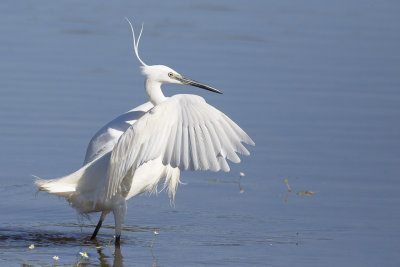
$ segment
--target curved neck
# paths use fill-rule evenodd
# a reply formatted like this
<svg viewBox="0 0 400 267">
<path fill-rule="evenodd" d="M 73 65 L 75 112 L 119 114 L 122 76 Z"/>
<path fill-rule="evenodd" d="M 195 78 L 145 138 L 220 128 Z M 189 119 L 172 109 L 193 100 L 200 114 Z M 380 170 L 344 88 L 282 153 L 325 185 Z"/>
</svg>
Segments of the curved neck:
<svg viewBox="0 0 400 267">
<path fill-rule="evenodd" d="M 145 87 L 146 93 L 149 99 L 154 106 L 163 102 L 166 98 L 162 92 L 161 87 L 161 83 L 150 79 L 146 79 L 145 82 Z"/>
</svg>

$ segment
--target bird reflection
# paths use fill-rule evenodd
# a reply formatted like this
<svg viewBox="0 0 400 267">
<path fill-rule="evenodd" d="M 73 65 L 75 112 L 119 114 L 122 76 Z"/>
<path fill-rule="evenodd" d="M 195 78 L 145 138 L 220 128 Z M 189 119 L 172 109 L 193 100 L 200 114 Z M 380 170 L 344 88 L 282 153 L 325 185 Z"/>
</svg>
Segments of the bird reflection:
<svg viewBox="0 0 400 267">
<path fill-rule="evenodd" d="M 121 251 L 122 250 L 118 247 L 115 247 L 114 256 L 113 266 L 116 267 L 123 266 L 123 257 Z"/>
<path fill-rule="evenodd" d="M 108 260 L 111 257 L 104 253 L 103 252 L 104 247 L 100 246 L 96 246 L 97 250 L 99 256 L 100 266 L 105 267 L 112 267 L 110 266 L 117 267 L 123 267 L 123 258 L 122 253 L 120 247 L 118 247 L 116 246 L 114 251 L 113 258 L 113 264 L 111 265 Z M 107 247 L 107 248 L 111 249 L 111 247 Z"/>
<path fill-rule="evenodd" d="M 117 267 L 122 267 L 124 266 L 123 261 L 123 256 L 120 247 L 116 246 L 114 246 L 114 247 L 113 261 L 112 266 L 109 261 L 110 258 L 109 253 L 104 253 L 103 251 L 105 247 L 107 250 L 111 250 L 111 248 L 113 247 L 109 246 L 104 247 L 99 244 L 95 244 L 100 246 L 96 246 L 96 247 L 99 258 L 100 266 L 105 267 L 112 267 L 110 266 Z M 153 260 L 152 267 L 157 267 L 158 265 L 158 260 L 155 255 L 152 246 L 150 246 L 150 250 Z"/>
</svg>

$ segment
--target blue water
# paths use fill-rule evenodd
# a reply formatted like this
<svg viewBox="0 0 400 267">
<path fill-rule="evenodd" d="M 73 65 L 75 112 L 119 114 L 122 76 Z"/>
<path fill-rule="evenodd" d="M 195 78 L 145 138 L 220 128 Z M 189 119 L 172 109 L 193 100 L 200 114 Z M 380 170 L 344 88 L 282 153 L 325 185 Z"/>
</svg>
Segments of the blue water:
<svg viewBox="0 0 400 267">
<path fill-rule="evenodd" d="M 400 4 L 396 1 L 216 1 L 4 1 L 0 4 L 0 265 L 19 266 L 25 261 L 35 266 L 51 265 L 54 255 L 60 256 L 59 265 L 74 264 L 80 260 L 79 251 L 86 251 L 90 257 L 84 261 L 93 266 L 189 266 L 193 265 L 266 266 L 398 266 L 400 262 L 400 122 Z M 164 94 L 188 93 L 199 94 L 238 123 L 256 141 L 256 147 L 250 148 L 251 156 L 244 158 L 241 164 L 231 164 L 231 173 L 183 172 L 174 207 L 170 205 L 167 194 L 163 192 L 155 196 L 140 196 L 130 200 L 120 252 L 107 244 L 114 234 L 112 216 L 107 218 L 96 243 L 87 241 L 98 219 L 97 214 L 90 219 L 78 215 L 63 199 L 37 192 L 32 182 L 32 173 L 41 177 L 59 177 L 78 169 L 82 164 L 87 144 L 94 133 L 103 125 L 120 114 L 146 101 L 139 64 L 133 53 L 130 31 L 124 17 L 132 18 L 136 27 L 146 23 L 140 50 L 142 59 L 149 64 L 165 64 L 184 75 L 211 85 L 223 91 L 222 95 L 176 85 L 165 86 Z M 239 193 L 239 172 L 245 172 L 240 184 L 244 193 Z M 315 192 L 310 196 L 300 195 L 303 190 Z M 285 178 L 293 191 L 288 193 Z M 29 244 L 35 244 L 35 249 L 28 251 Z M 151 249 L 154 231 L 158 232 Z"/>
</svg>

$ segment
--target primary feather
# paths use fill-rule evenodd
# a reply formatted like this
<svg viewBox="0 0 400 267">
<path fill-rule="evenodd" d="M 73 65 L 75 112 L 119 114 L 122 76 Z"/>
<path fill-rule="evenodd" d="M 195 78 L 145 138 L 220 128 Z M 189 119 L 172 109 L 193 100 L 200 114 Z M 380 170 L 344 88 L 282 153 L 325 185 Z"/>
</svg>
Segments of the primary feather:
<svg viewBox="0 0 400 267">
<path fill-rule="evenodd" d="M 246 133 L 223 113 L 205 102 L 202 97 L 194 95 L 175 95 L 149 110 L 120 137 L 112 152 L 108 173 L 107 199 L 119 192 L 122 180 L 131 169 L 136 169 L 147 162 L 158 158 L 162 158 L 162 164 L 183 170 L 196 170 L 229 171 L 229 166 L 226 159 L 236 163 L 241 161 L 236 153 L 248 155 L 248 151 L 241 142 L 251 145 L 255 144 Z"/>
</svg>

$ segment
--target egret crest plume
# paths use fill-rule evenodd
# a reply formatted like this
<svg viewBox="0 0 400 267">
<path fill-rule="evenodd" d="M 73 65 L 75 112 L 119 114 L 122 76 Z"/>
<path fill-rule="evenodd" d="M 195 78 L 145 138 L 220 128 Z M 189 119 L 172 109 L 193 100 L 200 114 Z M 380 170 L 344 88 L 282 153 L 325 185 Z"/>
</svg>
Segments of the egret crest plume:
<svg viewBox="0 0 400 267">
<path fill-rule="evenodd" d="M 134 29 L 132 25 L 132 24 L 128 18 L 125 18 L 129 24 L 131 29 L 133 42 L 134 47 L 134 51 L 136 55 L 136 56 L 140 62 L 143 66 L 148 66 L 142 60 L 139 55 L 138 49 L 140 40 L 143 30 L 143 22 L 141 28 L 137 41 L 136 40 Z"/>
</svg>

